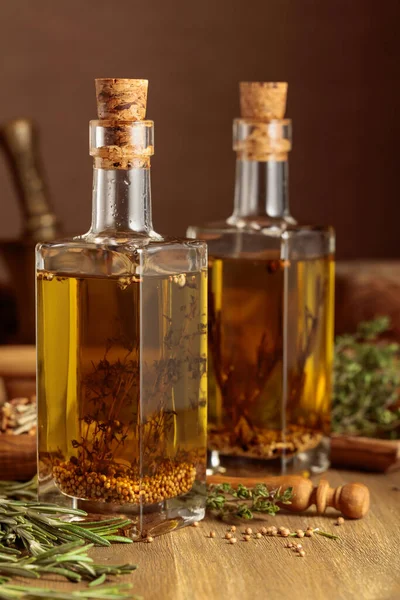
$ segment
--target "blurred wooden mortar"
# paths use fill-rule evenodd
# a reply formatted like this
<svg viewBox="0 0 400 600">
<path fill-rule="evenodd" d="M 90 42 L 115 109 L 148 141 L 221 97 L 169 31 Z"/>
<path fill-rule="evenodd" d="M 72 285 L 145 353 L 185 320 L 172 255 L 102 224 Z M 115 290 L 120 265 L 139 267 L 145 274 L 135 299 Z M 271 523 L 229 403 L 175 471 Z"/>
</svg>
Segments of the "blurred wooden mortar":
<svg viewBox="0 0 400 600">
<path fill-rule="evenodd" d="M 8 338 L 0 342 L 25 343 L 35 343 L 35 246 L 37 242 L 52 240 L 60 235 L 60 228 L 51 206 L 39 150 L 39 135 L 36 127 L 30 119 L 18 118 L 7 122 L 0 129 L 0 141 L 13 176 L 23 223 L 21 239 L 0 241 L 0 251 L 3 256 L 8 272 L 10 285 L 14 292 L 17 311 L 16 331 Z"/>
</svg>

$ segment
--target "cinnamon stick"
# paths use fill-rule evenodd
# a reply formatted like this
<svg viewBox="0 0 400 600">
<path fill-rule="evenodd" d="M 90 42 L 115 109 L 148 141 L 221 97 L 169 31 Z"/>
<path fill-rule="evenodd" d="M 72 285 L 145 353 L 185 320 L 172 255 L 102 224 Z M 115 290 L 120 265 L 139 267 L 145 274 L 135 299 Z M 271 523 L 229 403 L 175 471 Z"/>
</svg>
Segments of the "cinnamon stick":
<svg viewBox="0 0 400 600">
<path fill-rule="evenodd" d="M 336 467 L 349 468 L 355 468 L 361 470 L 376 472 L 387 472 L 396 470 L 400 468 L 400 440 L 384 440 L 372 438 L 339 435 L 341 436 L 333 436 L 331 442 L 331 457 L 332 465 Z"/>
</svg>

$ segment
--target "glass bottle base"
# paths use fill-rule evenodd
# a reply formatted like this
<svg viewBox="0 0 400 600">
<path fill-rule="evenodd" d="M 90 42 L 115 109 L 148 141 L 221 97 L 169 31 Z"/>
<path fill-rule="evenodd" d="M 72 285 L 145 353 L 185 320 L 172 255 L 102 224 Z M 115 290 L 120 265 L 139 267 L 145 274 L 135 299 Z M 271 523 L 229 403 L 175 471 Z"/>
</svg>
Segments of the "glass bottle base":
<svg viewBox="0 0 400 600">
<path fill-rule="evenodd" d="M 96 501 L 80 499 L 63 494 L 53 482 L 41 482 L 39 486 L 39 501 L 45 503 L 55 503 L 66 508 L 85 510 L 87 517 L 72 517 L 71 521 L 94 520 L 106 520 L 114 517 L 129 518 L 132 522 L 132 526 L 124 530 L 125 535 L 135 541 L 139 541 L 148 536 L 154 537 L 189 525 L 204 518 L 205 514 L 206 489 L 204 484 L 196 484 L 189 493 L 157 503 L 149 505 L 135 505 Z"/>
<path fill-rule="evenodd" d="M 264 475 L 270 475 L 299 474 L 305 471 L 315 474 L 324 473 L 330 466 L 330 439 L 324 436 L 316 447 L 289 455 L 282 455 L 276 458 L 266 460 L 252 457 L 224 454 L 216 450 L 209 451 L 208 456 L 208 462 L 207 475 L 216 474 L 223 474 L 228 476 L 249 477 L 261 477 Z"/>
</svg>

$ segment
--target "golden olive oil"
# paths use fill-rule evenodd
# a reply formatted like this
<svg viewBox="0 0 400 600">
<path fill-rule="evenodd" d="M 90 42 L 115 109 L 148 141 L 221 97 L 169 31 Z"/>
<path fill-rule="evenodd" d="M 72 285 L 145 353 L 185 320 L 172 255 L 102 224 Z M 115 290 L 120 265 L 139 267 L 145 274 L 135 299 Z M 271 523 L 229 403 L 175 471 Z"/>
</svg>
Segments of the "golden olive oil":
<svg viewBox="0 0 400 600">
<path fill-rule="evenodd" d="M 119 504 L 150 505 L 185 494 L 191 490 L 197 478 L 204 479 L 205 455 L 207 378 L 206 303 L 207 275 L 205 271 L 166 276 L 130 277 L 105 277 L 75 276 L 39 271 L 37 284 L 38 302 L 38 386 L 41 396 L 39 404 L 39 477 L 42 484 L 51 481 L 64 495 L 79 499 Z"/>
<path fill-rule="evenodd" d="M 291 455 L 317 447 L 325 435 L 329 434 L 332 362 L 333 358 L 333 296 L 334 264 L 332 256 L 295 261 L 269 260 L 246 258 L 211 258 L 209 273 L 209 449 L 218 451 L 220 455 L 245 457 L 255 459 L 272 459 Z"/>
</svg>

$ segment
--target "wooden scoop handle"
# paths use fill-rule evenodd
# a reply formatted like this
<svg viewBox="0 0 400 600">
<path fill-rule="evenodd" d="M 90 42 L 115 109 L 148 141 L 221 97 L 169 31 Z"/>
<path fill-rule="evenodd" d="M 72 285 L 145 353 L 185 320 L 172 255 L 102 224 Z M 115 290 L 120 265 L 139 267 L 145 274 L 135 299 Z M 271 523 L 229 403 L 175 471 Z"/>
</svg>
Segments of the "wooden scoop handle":
<svg viewBox="0 0 400 600">
<path fill-rule="evenodd" d="M 357 519 L 362 517 L 368 512 L 370 501 L 369 489 L 362 483 L 350 483 L 332 489 L 327 481 L 322 479 L 315 488 L 310 479 L 294 475 L 270 477 L 229 477 L 221 475 L 212 475 L 207 478 L 208 484 L 230 483 L 234 488 L 240 483 L 248 487 L 253 487 L 257 484 L 263 483 L 269 488 L 279 488 L 283 491 L 292 486 L 294 497 L 289 505 L 282 505 L 286 510 L 294 512 L 303 512 L 315 503 L 318 513 L 323 514 L 328 507 L 332 507 L 339 511 L 348 518 Z"/>
</svg>

